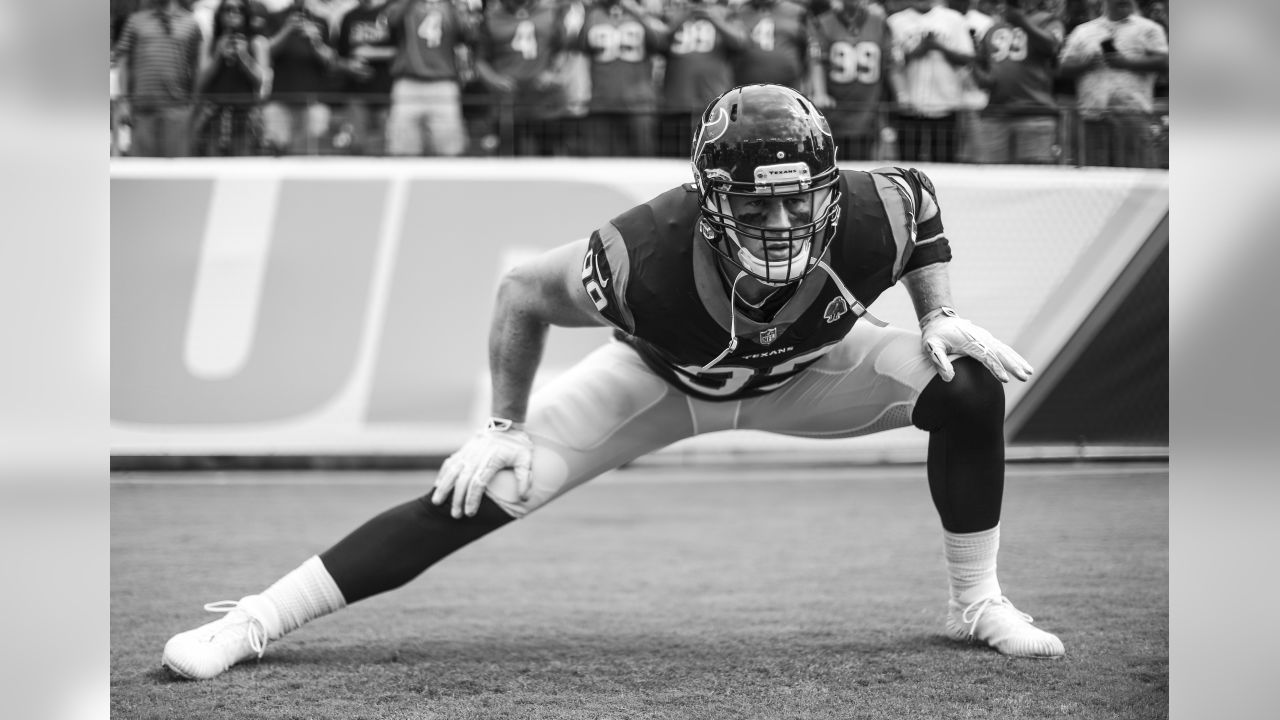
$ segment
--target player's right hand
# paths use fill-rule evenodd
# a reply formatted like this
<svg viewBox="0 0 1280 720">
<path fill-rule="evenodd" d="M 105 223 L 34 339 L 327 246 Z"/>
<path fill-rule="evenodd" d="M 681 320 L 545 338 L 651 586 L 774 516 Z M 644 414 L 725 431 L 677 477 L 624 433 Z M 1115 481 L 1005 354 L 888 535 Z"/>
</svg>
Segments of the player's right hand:
<svg viewBox="0 0 1280 720">
<path fill-rule="evenodd" d="M 527 500 L 532 487 L 531 469 L 533 446 L 531 438 L 521 429 L 512 427 L 506 430 L 486 429 L 474 436 L 443 463 L 436 480 L 431 498 L 433 504 L 440 505 L 452 494 L 451 514 L 455 519 L 476 514 L 487 485 L 500 470 L 511 468 L 514 472 L 520 499 Z"/>
</svg>

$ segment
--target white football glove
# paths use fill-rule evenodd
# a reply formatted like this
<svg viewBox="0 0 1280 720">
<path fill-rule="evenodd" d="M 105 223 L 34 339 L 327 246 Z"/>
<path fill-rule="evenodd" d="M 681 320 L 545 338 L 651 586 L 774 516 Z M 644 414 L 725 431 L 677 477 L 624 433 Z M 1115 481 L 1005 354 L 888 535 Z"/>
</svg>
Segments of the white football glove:
<svg viewBox="0 0 1280 720">
<path fill-rule="evenodd" d="M 474 436 L 444 462 L 435 482 L 431 502 L 439 506 L 452 491 L 452 517 L 459 518 L 464 514 L 469 517 L 476 514 L 487 485 L 500 470 L 513 468 L 520 500 L 527 500 L 532 487 L 531 467 L 533 444 L 527 433 L 513 426 L 507 421 L 491 421 L 489 427 Z"/>
<path fill-rule="evenodd" d="M 947 354 L 956 353 L 966 355 L 978 360 L 997 378 L 1003 382 L 1009 382 L 1009 372 L 1022 381 L 1026 381 L 1034 371 L 1030 364 L 1009 346 L 995 338 L 986 330 L 965 319 L 959 317 L 949 308 L 940 308 L 929 313 L 921 320 L 922 346 L 925 353 L 936 367 L 944 381 L 949 382 L 954 378 L 955 372 Z"/>
</svg>

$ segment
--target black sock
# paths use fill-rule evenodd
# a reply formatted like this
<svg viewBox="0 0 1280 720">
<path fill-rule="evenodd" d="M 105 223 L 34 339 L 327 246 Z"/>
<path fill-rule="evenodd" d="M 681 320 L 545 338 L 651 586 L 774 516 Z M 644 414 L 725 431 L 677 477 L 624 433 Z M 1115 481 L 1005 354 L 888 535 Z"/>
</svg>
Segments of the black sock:
<svg viewBox="0 0 1280 720">
<path fill-rule="evenodd" d="M 392 508 L 371 519 L 319 556 L 349 605 L 364 598 L 402 586 L 451 553 L 514 519 L 489 498 L 483 497 L 476 516 L 457 519 L 450 517 L 450 500 L 439 506 L 432 504 L 428 495 Z"/>
<path fill-rule="evenodd" d="M 962 358 L 952 362 L 957 374 L 949 384 L 937 376 L 923 391 L 917 403 L 912 420 L 915 425 L 930 432 L 927 465 L 927 472 L 931 495 L 945 529 L 954 533 L 977 532 L 995 527 L 999 523 L 1004 483 L 1004 398 L 1002 384 L 980 363 L 970 358 Z"/>
</svg>

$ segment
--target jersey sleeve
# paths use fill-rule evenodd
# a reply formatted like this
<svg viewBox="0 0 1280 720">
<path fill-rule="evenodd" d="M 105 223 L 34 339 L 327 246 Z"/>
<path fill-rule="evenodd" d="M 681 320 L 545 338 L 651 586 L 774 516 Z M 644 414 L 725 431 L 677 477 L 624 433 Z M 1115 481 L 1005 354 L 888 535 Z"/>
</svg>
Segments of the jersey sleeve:
<svg viewBox="0 0 1280 720">
<path fill-rule="evenodd" d="M 630 276 L 630 259 L 621 233 L 615 224 L 609 223 L 591 234 L 583 263 L 581 280 L 588 295 L 603 318 L 615 327 L 629 335 L 634 332 L 634 317 L 626 301 L 626 289 Z"/>
<path fill-rule="evenodd" d="M 129 62 L 136 36 L 136 16 L 130 15 L 126 20 L 120 35 L 116 42 L 112 52 L 112 62 L 118 62 L 124 61 Z M 131 78 L 130 82 L 134 82 Z"/>
<path fill-rule="evenodd" d="M 915 223 L 915 236 L 911 251 L 902 269 L 903 275 L 931 264 L 949 262 L 952 257 L 948 239 L 945 234 L 940 207 L 933 184 L 925 173 L 917 169 L 893 167 L 874 171 L 886 176 L 903 190 Z"/>
</svg>

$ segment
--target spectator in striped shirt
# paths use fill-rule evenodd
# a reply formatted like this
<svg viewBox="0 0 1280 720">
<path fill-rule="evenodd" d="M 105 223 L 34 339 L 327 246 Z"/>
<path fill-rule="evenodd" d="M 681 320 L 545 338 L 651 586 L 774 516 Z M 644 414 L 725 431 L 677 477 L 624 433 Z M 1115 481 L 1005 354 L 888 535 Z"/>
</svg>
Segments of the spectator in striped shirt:
<svg viewBox="0 0 1280 720">
<path fill-rule="evenodd" d="M 176 157 L 190 155 L 192 110 L 202 34 L 190 9 L 190 2 L 182 0 L 154 0 L 149 6 L 128 16 L 113 50 L 112 58 L 123 97 L 118 106 L 118 123 L 132 125 L 130 154 L 135 156 Z"/>
<path fill-rule="evenodd" d="M 909 0 L 906 7 L 888 18 L 895 44 L 896 66 L 901 68 L 900 77 L 894 84 L 898 89 L 899 119 L 898 139 L 901 159 L 908 162 L 955 162 L 959 143 L 958 112 L 963 106 L 963 87 L 961 69 L 973 62 L 975 55 L 973 41 L 963 15 L 933 0 Z"/>
</svg>

